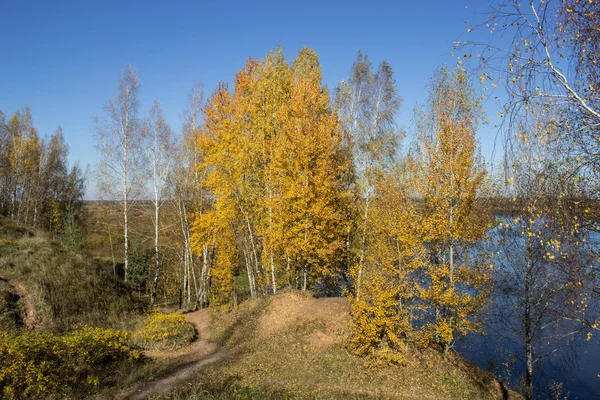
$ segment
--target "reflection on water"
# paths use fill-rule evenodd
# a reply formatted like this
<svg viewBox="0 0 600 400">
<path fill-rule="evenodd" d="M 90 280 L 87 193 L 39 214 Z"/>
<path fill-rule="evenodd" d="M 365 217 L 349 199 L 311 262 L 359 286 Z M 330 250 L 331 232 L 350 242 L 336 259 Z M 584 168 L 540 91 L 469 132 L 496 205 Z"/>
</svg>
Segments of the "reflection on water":
<svg viewBox="0 0 600 400">
<path fill-rule="evenodd" d="M 568 345 L 563 341 L 563 346 L 535 365 L 534 371 L 535 397 L 543 399 L 562 398 L 585 400 L 600 399 L 600 335 L 596 334 L 588 341 L 584 334 L 576 334 Z M 502 380 L 518 390 L 521 385 L 525 370 L 524 365 L 518 358 L 523 352 L 522 342 L 514 330 L 519 323 L 513 313 L 504 313 L 514 320 L 503 320 L 496 315 L 495 311 L 510 307 L 505 297 L 499 291 L 493 295 L 494 302 L 490 313 L 486 318 L 486 335 L 474 334 L 460 340 L 456 345 L 457 351 L 481 368 L 492 372 Z M 494 263 L 496 267 L 496 275 L 505 274 L 508 269 L 502 267 L 503 259 L 496 259 Z M 541 348 L 540 354 L 556 348 L 556 344 L 552 343 Z M 596 236 L 592 240 L 600 244 L 600 237 Z M 573 323 L 573 331 L 578 327 Z M 499 243 L 496 239 L 491 243 Z M 492 230 L 489 235 L 495 235 Z M 485 249 L 494 251 L 499 249 Z M 554 396 L 561 393 L 560 397 Z M 596 304 L 591 307 L 600 306 Z"/>
</svg>

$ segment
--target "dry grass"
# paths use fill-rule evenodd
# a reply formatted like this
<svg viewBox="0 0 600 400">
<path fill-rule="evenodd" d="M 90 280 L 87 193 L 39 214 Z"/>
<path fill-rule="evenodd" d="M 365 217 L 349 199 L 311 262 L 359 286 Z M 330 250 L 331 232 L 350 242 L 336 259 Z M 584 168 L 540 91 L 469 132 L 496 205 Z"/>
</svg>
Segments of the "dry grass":
<svg viewBox="0 0 600 400">
<path fill-rule="evenodd" d="M 109 274 L 98 268 L 88 256 L 72 251 L 42 232 L 29 230 L 5 219 L 0 219 L 0 274 L 24 288 L 37 316 L 36 329 L 59 332 L 64 332 L 77 325 L 87 324 L 92 326 L 116 328 L 129 327 L 132 315 L 138 315 L 141 305 L 131 296 L 129 288 Z M 5 305 L 2 309 L 6 311 L 9 304 L 5 301 Z"/>
<path fill-rule="evenodd" d="M 408 362 L 406 366 L 388 366 L 376 369 L 365 369 L 364 359 L 350 354 L 343 343 L 348 332 L 349 308 L 346 300 L 341 298 L 329 298 L 315 299 L 299 292 L 287 292 L 268 299 L 253 299 L 243 303 L 235 312 L 215 315 L 213 325 L 214 339 L 228 348 L 231 358 L 202 373 L 194 382 L 170 396 L 177 399 L 234 398 L 242 399 L 263 398 L 310 398 L 329 399 L 352 398 L 429 399 L 501 399 L 509 395 L 492 375 L 468 364 L 457 355 L 452 355 L 446 360 L 435 350 L 418 351 L 409 346 L 406 351 Z"/>
<path fill-rule="evenodd" d="M 0 280 L 0 331 L 13 332 L 17 331 L 23 324 L 23 320 L 22 316 L 24 313 L 22 300 L 14 288 L 6 282 Z"/>
</svg>

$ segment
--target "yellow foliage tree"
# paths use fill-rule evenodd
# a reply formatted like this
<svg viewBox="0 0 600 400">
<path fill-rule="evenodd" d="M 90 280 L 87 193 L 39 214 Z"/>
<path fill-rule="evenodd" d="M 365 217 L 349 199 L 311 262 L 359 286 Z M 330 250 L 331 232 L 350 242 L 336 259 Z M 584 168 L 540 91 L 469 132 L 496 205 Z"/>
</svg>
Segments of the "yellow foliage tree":
<svg viewBox="0 0 600 400">
<path fill-rule="evenodd" d="M 410 192 L 406 186 L 404 175 L 397 172 L 384 175 L 376 187 L 377 191 L 372 204 L 369 230 L 373 236 L 372 245 L 367 249 L 363 274 L 361 296 L 351 295 L 352 327 L 351 347 L 360 355 L 373 355 L 384 361 L 400 363 L 405 360 L 401 353 L 406 340 L 412 334 L 413 310 L 417 292 L 414 283 L 416 279 L 415 274 L 422 266 L 422 256 L 423 250 L 418 225 L 418 216 L 414 204 L 409 197 Z"/>
<path fill-rule="evenodd" d="M 414 184 L 417 194 L 423 199 L 421 225 L 421 232 L 427 253 L 425 276 L 418 289 L 423 308 L 432 314 L 431 319 L 424 327 L 422 339 L 424 343 L 435 342 L 440 344 L 446 353 L 452 346 L 457 335 L 482 329 L 476 316 L 486 304 L 487 296 L 486 283 L 490 280 L 489 265 L 482 259 L 474 259 L 469 250 L 478 240 L 483 239 L 490 225 L 482 198 L 486 173 L 479 151 L 475 134 L 482 117 L 479 102 L 474 95 L 463 68 L 458 67 L 452 72 L 443 66 L 433 77 L 428 107 L 419 113 L 423 118 L 420 124 L 414 155 L 415 180 Z"/>
<path fill-rule="evenodd" d="M 233 94 L 229 94 L 226 86 L 221 85 L 205 108 L 206 124 L 196 146 L 204 158 L 199 167 L 205 172 L 203 185 L 209 189 L 214 202 L 214 214 L 198 216 L 195 226 L 196 252 L 206 243 L 199 239 L 208 230 L 218 230 L 213 234 L 217 258 L 222 260 L 221 268 L 230 268 L 228 277 L 242 269 L 240 263 L 232 260 L 243 260 L 248 274 L 251 295 L 269 292 L 274 293 L 287 281 L 288 285 L 306 289 L 311 278 L 313 283 L 325 275 L 331 274 L 344 246 L 345 220 L 342 213 L 348 199 L 340 178 L 345 165 L 339 155 L 342 140 L 335 116 L 329 110 L 329 97 L 321 85 L 321 73 L 317 55 L 311 50 L 303 48 L 293 66 L 289 65 L 278 48 L 259 61 L 252 59 L 235 76 Z M 213 267 L 212 277 L 216 272 L 218 261 Z"/>
<path fill-rule="evenodd" d="M 341 82 L 336 91 L 336 109 L 339 115 L 341 127 L 347 147 L 352 154 L 353 168 L 346 174 L 351 181 L 354 193 L 353 208 L 348 214 L 352 217 L 352 234 L 348 234 L 348 242 L 351 243 L 353 257 L 349 257 L 351 281 L 351 290 L 356 298 L 360 298 L 362 278 L 366 265 L 366 253 L 371 244 L 370 230 L 371 220 L 371 210 L 378 174 L 389 167 L 395 155 L 402 133 L 396 123 L 396 118 L 401 102 L 397 92 L 391 66 L 384 60 L 374 72 L 371 61 L 359 51 L 357 58 L 352 67 L 349 78 Z"/>
<path fill-rule="evenodd" d="M 196 168 L 205 170 L 203 185 L 210 189 L 215 198 L 213 208 L 196 214 L 192 224 L 192 234 L 191 243 L 193 251 L 200 255 L 209 247 L 215 251 L 215 259 L 210 270 L 211 281 L 210 296 L 211 300 L 219 304 L 227 301 L 232 292 L 233 284 L 233 275 L 231 259 L 233 255 L 226 252 L 231 249 L 231 225 L 237 216 L 235 199 L 240 170 L 235 170 L 230 158 L 235 156 L 235 150 L 239 151 L 237 137 L 233 128 L 231 118 L 234 105 L 225 85 L 221 84 L 217 90 L 210 99 L 205 109 L 205 129 L 198 137 L 197 142 L 198 150 L 203 156 L 203 162 Z"/>
<path fill-rule="evenodd" d="M 321 85 L 321 70 L 316 52 L 303 47 L 292 65 L 292 82 L 289 102 L 290 112 L 287 130 L 278 143 L 273 163 L 279 191 L 274 216 L 274 234 L 279 240 L 279 251 L 280 263 L 285 265 L 288 285 L 306 290 L 310 279 L 315 282 L 326 276 L 332 276 L 344 249 L 344 233 L 347 229 L 343 211 L 347 207 L 348 196 L 340 177 L 348 166 L 340 156 L 342 138 L 335 115 L 329 112 L 329 96 Z"/>
</svg>

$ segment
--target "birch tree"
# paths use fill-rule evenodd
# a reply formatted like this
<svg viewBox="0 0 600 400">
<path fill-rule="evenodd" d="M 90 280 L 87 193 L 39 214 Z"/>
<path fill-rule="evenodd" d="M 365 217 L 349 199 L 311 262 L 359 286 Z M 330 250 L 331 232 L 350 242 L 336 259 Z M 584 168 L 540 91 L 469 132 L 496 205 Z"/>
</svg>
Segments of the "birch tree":
<svg viewBox="0 0 600 400">
<path fill-rule="evenodd" d="M 33 118 L 29 107 L 25 106 L 20 112 L 16 112 L 10 119 L 8 125 L 10 140 L 8 151 L 10 182 L 10 189 L 11 205 L 10 217 L 27 223 L 29 220 L 31 207 L 34 199 L 34 190 L 38 187 L 40 182 L 39 178 L 40 164 L 42 153 L 42 147 L 40 139 L 33 123 Z"/>
<path fill-rule="evenodd" d="M 487 283 L 490 278 L 488 266 L 469 252 L 476 241 L 483 239 L 489 227 L 482 201 L 486 172 L 479 151 L 475 135 L 482 117 L 479 101 L 475 95 L 463 68 L 458 67 L 453 71 L 443 67 L 437 71 L 432 80 L 428 104 L 417 112 L 421 119 L 414 149 L 414 185 L 417 195 L 423 199 L 422 215 L 421 219 L 422 239 L 427 250 L 428 262 L 425 267 L 425 280 L 419 289 L 419 297 L 432 313 L 433 321 L 425 325 L 423 340 L 439 343 L 446 353 L 452 346 L 457 335 L 480 330 L 482 325 L 476 315 L 487 302 Z"/>
<path fill-rule="evenodd" d="M 275 220 L 274 215 L 276 205 L 279 200 L 281 182 L 274 170 L 274 162 L 277 146 L 288 128 L 290 112 L 290 98 L 292 82 L 292 73 L 284 56 L 282 48 L 278 47 L 270 53 L 257 65 L 257 72 L 252 94 L 249 98 L 253 103 L 251 110 L 253 119 L 251 128 L 254 132 L 257 146 L 254 147 L 259 164 L 258 177 L 263 186 L 262 197 L 257 204 L 260 208 L 257 215 L 261 216 L 258 226 L 262 238 L 263 252 L 263 264 L 269 266 L 271 289 L 272 295 L 277 292 L 277 279 L 276 250 L 281 244 L 282 237 L 274 231 Z"/>
<path fill-rule="evenodd" d="M 293 73 L 289 105 L 290 113 L 286 131 L 274 145 L 276 149 L 274 153 L 273 167 L 278 185 L 278 200 L 274 205 L 274 232 L 279 241 L 277 254 L 280 264 L 284 264 L 289 286 L 307 290 L 311 285 L 339 275 L 339 265 L 344 249 L 344 239 L 347 223 L 344 213 L 349 204 L 350 197 L 342 179 L 344 172 L 350 165 L 339 155 L 342 150 L 342 136 L 336 117 L 329 109 L 329 97 L 321 83 L 321 68 L 315 51 L 304 47 L 290 66 Z"/>
<path fill-rule="evenodd" d="M 94 122 L 94 132 L 95 144 L 99 157 L 96 172 L 99 194 L 111 200 L 118 200 L 123 218 L 124 252 L 124 279 L 127 280 L 128 267 L 129 263 L 130 226 L 129 215 L 132 203 L 141 190 L 139 160 L 141 153 L 140 146 L 139 99 L 140 84 L 137 72 L 130 63 L 124 69 L 118 81 L 118 93 L 116 97 L 106 103 L 101 114 L 96 116 Z"/>
<path fill-rule="evenodd" d="M 336 90 L 336 109 L 339 114 L 342 129 L 349 147 L 352 151 L 356 176 L 356 188 L 358 208 L 358 215 L 356 224 L 358 256 L 357 265 L 353 268 L 355 281 L 354 288 L 356 298 L 360 299 L 360 289 L 365 260 L 365 252 L 368 245 L 368 229 L 371 205 L 375 190 L 375 176 L 389 166 L 398 147 L 398 140 L 403 136 L 396 123 L 396 117 L 402 102 L 397 92 L 391 66 L 385 61 L 380 64 L 376 72 L 372 72 L 372 64 L 366 55 L 359 53 L 351 69 L 350 78 L 341 82 Z"/>
<path fill-rule="evenodd" d="M 373 242 L 366 251 L 362 294 L 359 300 L 350 294 L 350 302 L 352 314 L 351 326 L 352 332 L 350 343 L 352 350 L 360 355 L 369 355 L 377 362 L 405 363 L 406 359 L 403 353 L 407 340 L 412 339 L 414 329 L 412 325 L 416 318 L 415 307 L 417 296 L 417 272 L 423 268 L 424 262 L 423 257 L 424 251 L 420 230 L 420 217 L 415 204 L 412 200 L 409 175 L 404 172 L 405 166 L 401 163 L 379 178 L 372 206 L 372 216 L 368 229 L 372 232 Z"/>
<path fill-rule="evenodd" d="M 154 227 L 154 272 L 151 289 L 150 308 L 152 308 L 156 299 L 157 288 L 162 266 L 160 247 L 161 228 L 160 221 L 161 211 L 167 199 L 167 193 L 170 188 L 169 183 L 174 162 L 175 145 L 173 132 L 165 119 L 159 103 L 155 101 L 141 129 L 143 147 L 145 154 L 152 190 L 153 205 L 152 220 Z"/>
<path fill-rule="evenodd" d="M 61 233 L 63 222 L 69 210 L 77 220 L 84 192 L 85 180 L 84 172 L 76 163 L 69 172 L 68 165 L 68 149 L 60 126 L 49 138 L 40 138 L 34 125 L 31 110 L 26 106 L 22 110 L 15 112 L 7 124 L 4 114 L 0 111 L 0 214 L 19 220 L 37 227 L 43 227 L 55 234 Z"/>
<path fill-rule="evenodd" d="M 597 58 L 600 47 L 600 0 L 499 0 L 491 2 L 488 10 L 481 19 L 468 28 L 467 39 L 457 44 L 461 57 L 479 68 L 480 80 L 485 88 L 501 86 L 507 94 L 500 116 L 504 117 L 505 139 L 509 147 L 516 138 L 520 121 L 528 109 L 544 105 L 561 110 L 555 117 L 555 123 L 562 126 L 561 140 L 565 147 L 563 151 L 571 152 L 581 168 L 591 169 L 596 175 L 600 170 L 598 140 L 600 133 L 600 65 Z M 482 33 L 486 40 L 477 39 Z"/>
<path fill-rule="evenodd" d="M 223 303 L 230 299 L 233 287 L 233 272 L 237 250 L 232 229 L 238 217 L 239 200 L 240 168 L 233 162 L 246 148 L 240 145 L 240 135 L 234 128 L 232 122 L 234 114 L 232 99 L 224 84 L 220 84 L 218 89 L 211 95 L 205 108 L 205 126 L 197 138 L 196 144 L 198 152 L 203 156 L 202 163 L 193 167 L 198 171 L 206 171 L 202 178 L 201 185 L 209 188 L 213 201 L 211 208 L 195 215 L 191 231 L 192 247 L 198 255 L 203 254 L 209 246 L 214 249 L 215 259 L 210 268 L 211 279 L 210 298 L 217 303 Z"/>
<path fill-rule="evenodd" d="M 185 301 L 186 306 L 195 308 L 208 305 L 209 278 L 210 274 L 209 246 L 205 245 L 200 252 L 201 256 L 197 257 L 192 247 L 192 228 L 193 220 L 198 218 L 206 212 L 209 206 L 206 191 L 202 183 L 204 174 L 200 167 L 203 159 L 203 154 L 199 151 L 197 143 L 204 123 L 204 89 L 201 82 L 196 82 L 191 89 L 188 96 L 187 108 L 184 113 L 184 120 L 182 136 L 176 156 L 176 165 L 173 172 L 175 196 L 174 208 L 179 220 L 175 227 L 182 244 L 180 251 L 181 266 L 180 275 L 181 292 Z M 198 278 L 196 275 L 197 258 L 202 260 Z M 194 290 L 194 303 L 192 303 L 192 286 Z"/>
<path fill-rule="evenodd" d="M 1 206 L 0 210 L 5 216 L 8 212 L 9 198 L 9 165 L 8 151 L 10 140 L 10 135 L 6 119 L 6 115 L 0 109 L 0 180 L 1 178 L 0 196 Z"/>
<path fill-rule="evenodd" d="M 510 153 L 510 174 L 505 191 L 516 205 L 517 212 L 501 222 L 491 235 L 499 247 L 498 267 L 494 280 L 498 305 L 491 311 L 494 318 L 492 324 L 508 328 L 498 330 L 504 338 L 514 345 L 512 353 L 521 368 L 525 388 L 524 393 L 527 399 L 534 398 L 542 388 L 536 382 L 539 370 L 554 356 L 582 335 L 590 334 L 596 327 L 598 297 L 594 292 L 594 270 L 597 265 L 587 247 L 590 240 L 585 224 L 587 191 L 584 177 L 573 172 L 578 166 L 569 164 L 558 142 L 552 139 L 560 135 L 551 128 L 550 115 L 554 114 L 552 109 L 535 108 L 529 111 L 530 117 L 522 120 L 516 142 Z M 539 130 L 546 132 L 541 137 Z"/>
<path fill-rule="evenodd" d="M 202 186 L 207 188 L 212 202 L 210 211 L 202 214 L 194 221 L 193 240 L 198 256 L 203 246 L 212 244 L 216 258 L 211 276 L 219 280 L 219 300 L 230 288 L 228 281 L 245 264 L 251 295 L 274 293 L 285 285 L 305 289 L 327 276 L 333 276 L 343 252 L 346 227 L 345 212 L 349 197 L 343 179 L 347 159 L 341 156 L 343 139 L 334 114 L 330 111 L 328 94 L 321 84 L 321 72 L 316 52 L 303 48 L 291 67 L 278 47 L 259 62 L 251 58 L 236 75 L 232 94 L 223 83 L 211 97 L 205 109 L 205 125 L 197 142 L 203 161 L 198 170 L 204 173 Z"/>
</svg>

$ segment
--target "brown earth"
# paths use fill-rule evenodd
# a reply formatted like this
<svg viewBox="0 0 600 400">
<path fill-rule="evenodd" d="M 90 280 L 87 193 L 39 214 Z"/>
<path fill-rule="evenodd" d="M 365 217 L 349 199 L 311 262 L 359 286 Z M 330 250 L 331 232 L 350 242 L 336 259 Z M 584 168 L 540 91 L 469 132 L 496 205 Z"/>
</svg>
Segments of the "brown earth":
<svg viewBox="0 0 600 400">
<path fill-rule="evenodd" d="M 0 280 L 5 282 L 12 286 L 15 290 L 22 301 L 23 302 L 24 314 L 22 317 L 23 324 L 30 329 L 34 329 L 39 323 L 35 310 L 30 301 L 29 296 L 25 287 L 22 282 L 12 279 L 0 275 Z"/>
<path fill-rule="evenodd" d="M 350 316 L 350 310 L 348 302 L 346 298 L 313 298 L 295 294 L 283 294 L 273 297 L 266 313 L 261 316 L 257 332 L 259 335 L 267 336 L 275 334 L 281 330 L 292 326 L 300 320 L 311 320 L 326 321 L 323 331 L 315 332 L 322 334 L 317 336 L 321 338 L 327 337 L 332 341 L 336 341 L 340 334 L 346 330 Z"/>
</svg>

